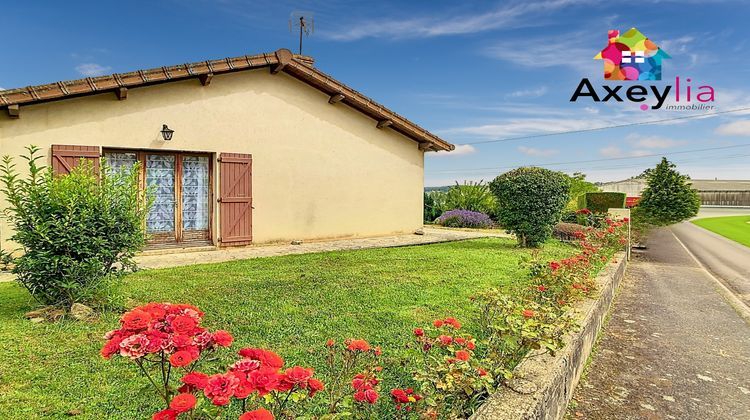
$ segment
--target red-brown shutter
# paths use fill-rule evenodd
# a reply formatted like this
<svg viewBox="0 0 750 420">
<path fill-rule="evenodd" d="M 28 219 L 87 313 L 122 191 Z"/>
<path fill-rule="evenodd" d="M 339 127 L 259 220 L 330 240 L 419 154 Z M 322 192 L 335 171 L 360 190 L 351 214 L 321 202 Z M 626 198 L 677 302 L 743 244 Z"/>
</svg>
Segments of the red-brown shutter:
<svg viewBox="0 0 750 420">
<path fill-rule="evenodd" d="M 219 200 L 220 214 L 220 241 L 222 246 L 234 246 L 247 245 L 252 242 L 252 155 L 235 153 L 221 153 L 219 158 L 220 164 L 220 196 Z"/>
<path fill-rule="evenodd" d="M 81 159 L 89 160 L 93 165 L 95 171 L 99 171 L 100 159 L 100 148 L 96 146 L 54 145 L 52 145 L 52 166 L 53 170 L 56 175 L 64 175 L 69 174 L 72 169 L 80 164 Z"/>
</svg>

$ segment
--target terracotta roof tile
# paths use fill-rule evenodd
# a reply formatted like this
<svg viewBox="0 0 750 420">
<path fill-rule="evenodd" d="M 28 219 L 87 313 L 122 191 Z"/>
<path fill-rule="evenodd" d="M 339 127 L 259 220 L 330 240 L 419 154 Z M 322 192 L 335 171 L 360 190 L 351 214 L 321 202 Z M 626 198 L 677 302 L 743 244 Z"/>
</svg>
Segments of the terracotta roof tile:
<svg viewBox="0 0 750 420">
<path fill-rule="evenodd" d="M 420 143 L 420 147 L 426 150 L 454 150 L 453 145 L 346 85 L 313 67 L 311 57 L 295 57 L 288 49 L 281 49 L 275 52 L 213 60 L 115 74 L 0 91 L 0 109 L 12 105 L 25 105 L 58 100 L 116 90 L 120 88 L 132 88 L 185 79 L 210 74 L 219 74 L 268 67 L 274 73 L 282 71 L 331 96 L 339 94 L 343 96 L 342 102 L 378 121 L 391 121 L 388 127 Z"/>
</svg>

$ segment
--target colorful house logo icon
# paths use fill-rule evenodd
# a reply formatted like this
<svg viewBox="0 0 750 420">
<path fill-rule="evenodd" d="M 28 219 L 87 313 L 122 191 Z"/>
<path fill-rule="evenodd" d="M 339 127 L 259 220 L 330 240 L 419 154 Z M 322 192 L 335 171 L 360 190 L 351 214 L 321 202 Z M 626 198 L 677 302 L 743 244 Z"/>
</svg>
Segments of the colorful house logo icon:
<svg viewBox="0 0 750 420">
<path fill-rule="evenodd" d="M 670 56 L 635 28 L 632 28 L 620 36 L 619 30 L 609 30 L 608 35 L 608 45 L 598 54 L 593 58 L 603 60 L 604 66 L 604 76 L 606 80 L 661 80 L 662 70 L 662 60 L 671 58 Z"/>
</svg>

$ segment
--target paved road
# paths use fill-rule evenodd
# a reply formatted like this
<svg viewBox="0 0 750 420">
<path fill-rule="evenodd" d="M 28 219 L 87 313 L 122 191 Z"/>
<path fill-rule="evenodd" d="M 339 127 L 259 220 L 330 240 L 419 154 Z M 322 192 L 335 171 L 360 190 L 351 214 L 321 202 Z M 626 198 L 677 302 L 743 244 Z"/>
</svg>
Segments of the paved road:
<svg viewBox="0 0 750 420">
<path fill-rule="evenodd" d="M 568 412 L 568 419 L 750 419 L 750 326 L 720 294 L 717 282 L 694 261 L 669 229 L 659 229 L 651 235 L 647 252 L 635 253 L 612 310 L 611 318 L 604 331 L 584 378 L 579 384 Z"/>
<path fill-rule="evenodd" d="M 672 226 L 672 230 L 681 241 L 710 272 L 719 279 L 750 308 L 750 248 L 690 223 L 686 222 Z"/>
</svg>

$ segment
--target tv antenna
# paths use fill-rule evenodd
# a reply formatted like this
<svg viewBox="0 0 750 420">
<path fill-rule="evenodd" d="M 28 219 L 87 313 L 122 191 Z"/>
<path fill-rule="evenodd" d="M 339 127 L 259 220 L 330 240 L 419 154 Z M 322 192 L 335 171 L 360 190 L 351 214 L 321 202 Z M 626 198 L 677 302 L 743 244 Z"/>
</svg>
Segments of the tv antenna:
<svg viewBox="0 0 750 420">
<path fill-rule="evenodd" d="M 314 18 L 312 12 L 300 11 L 295 11 L 291 13 L 289 22 L 290 32 L 294 33 L 297 29 L 299 33 L 299 54 L 302 55 L 303 36 L 310 36 L 314 31 Z"/>
</svg>

